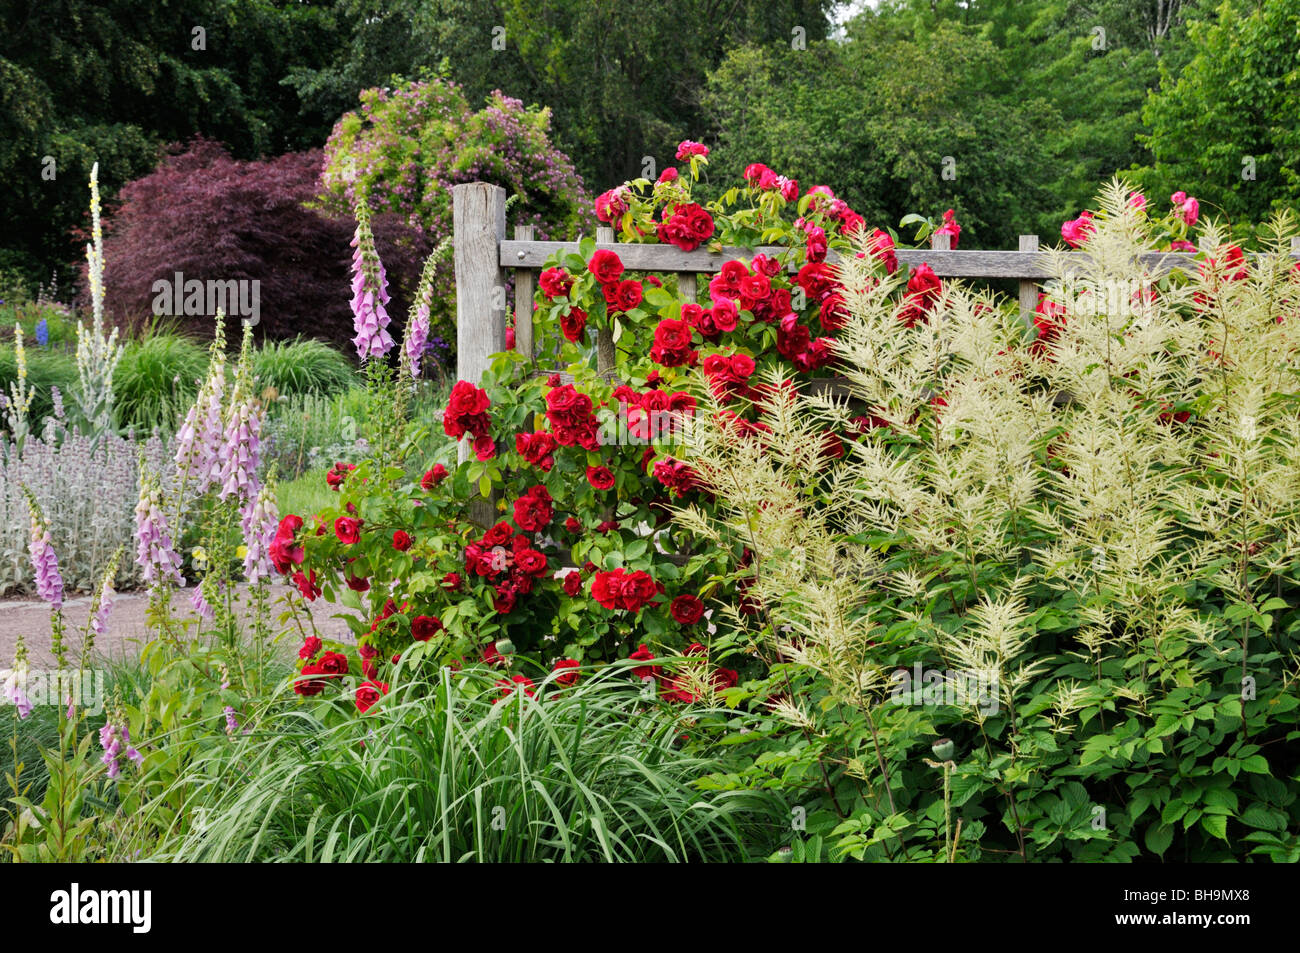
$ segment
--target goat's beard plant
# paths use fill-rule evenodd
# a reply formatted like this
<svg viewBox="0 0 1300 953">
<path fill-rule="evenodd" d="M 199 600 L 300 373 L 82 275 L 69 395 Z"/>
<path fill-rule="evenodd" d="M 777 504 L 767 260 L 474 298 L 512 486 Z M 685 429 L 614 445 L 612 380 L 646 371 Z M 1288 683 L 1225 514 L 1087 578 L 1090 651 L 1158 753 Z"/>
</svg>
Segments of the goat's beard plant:
<svg viewBox="0 0 1300 953">
<path fill-rule="evenodd" d="M 350 606 L 359 648 L 307 638 L 297 692 L 314 697 L 331 687 L 350 693 L 358 676 L 382 686 L 421 663 L 454 664 L 485 658 L 494 664 L 572 667 L 632 658 L 634 676 L 653 679 L 667 698 L 686 701 L 733 688 L 741 672 L 717 666 L 733 648 L 729 629 L 709 623 L 706 600 L 735 600 L 737 550 L 695 549 L 668 524 L 673 501 L 704 498 L 685 454 L 686 428 L 696 403 L 689 381 L 697 364 L 726 400 L 761 397 L 754 373 L 776 365 L 794 374 L 824 375 L 843 308 L 825 258 L 831 246 L 851 254 L 848 236 L 864 229 L 862 220 L 822 185 L 801 193 L 798 184 L 758 165 L 747 170 L 746 181 L 707 209 L 692 200 L 691 189 L 708 160 L 706 147 L 685 141 L 678 152 L 681 164 L 652 183 L 642 179 L 599 197 L 595 211 L 629 242 L 666 242 L 682 248 L 769 243 L 780 250 L 727 263 L 699 300 L 674 275 L 631 275 L 615 252 L 584 239 L 577 252 L 551 258 L 539 279 L 534 327 L 538 355 L 558 353 L 572 380 L 541 370 L 528 354 L 500 353 L 482 383 L 456 382 L 443 418 L 445 434 L 468 445 L 470 458 L 452 470 L 439 461 L 410 459 L 416 440 L 402 438 L 396 420 L 375 433 L 395 454 L 334 468 L 328 482 L 339 494 L 339 505 L 316 514 L 285 514 L 270 556 L 308 599 L 323 597 Z M 872 234 L 870 259 L 884 276 L 898 268 L 890 234 Z M 688 651 L 693 661 L 674 672 L 654 660 Z M 383 395 L 381 360 L 371 356 L 368 373 Z M 402 361 L 397 394 L 409 386 L 407 362 Z M 372 691 L 357 706 L 372 707 Z M 930 299 L 915 299 L 920 314 Z"/>
<path fill-rule="evenodd" d="M 1282 217 L 1263 228 L 1262 254 L 1247 259 L 1213 222 L 1202 227 L 1203 258 L 1186 273 L 1149 271 L 1138 254 L 1157 250 L 1177 223 L 1148 220 L 1145 207 L 1115 182 L 1103 192 L 1080 244 L 1089 262 L 1047 252 L 1055 278 L 1028 329 L 1011 306 L 947 282 L 925 320 L 914 322 L 868 257 L 848 257 L 840 267 L 847 318 L 835 344 L 848 395 L 836 399 L 801 391 L 779 367 L 762 376 L 773 398 L 745 437 L 721 422 L 732 405 L 704 397 L 691 464 L 716 501 L 679 509 L 679 525 L 720 549 L 752 552 L 749 598 L 757 614 L 724 605 L 721 618 L 775 665 L 767 683 L 751 685 L 795 731 L 787 753 L 821 799 L 808 831 L 834 834 L 839 852 L 864 859 L 1134 859 L 1141 855 L 1212 861 L 1255 854 L 1293 862 L 1300 853 L 1294 738 L 1300 709 L 1295 630 L 1300 621 L 1300 277 L 1288 252 L 1295 219 Z M 826 434 L 860 431 L 841 457 L 824 454 Z M 770 783 L 769 769 L 756 766 L 746 784 Z"/>
</svg>

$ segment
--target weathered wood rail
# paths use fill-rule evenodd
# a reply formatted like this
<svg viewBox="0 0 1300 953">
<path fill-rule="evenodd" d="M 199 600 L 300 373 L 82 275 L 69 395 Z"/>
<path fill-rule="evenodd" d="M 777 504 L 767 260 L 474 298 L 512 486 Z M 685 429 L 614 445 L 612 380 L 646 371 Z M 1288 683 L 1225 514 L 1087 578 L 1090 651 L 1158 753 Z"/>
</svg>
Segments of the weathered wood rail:
<svg viewBox="0 0 1300 953">
<path fill-rule="evenodd" d="M 516 349 L 530 359 L 534 357 L 533 298 L 537 273 L 552 254 L 578 251 L 578 242 L 535 241 L 533 226 L 517 226 L 513 238 L 506 237 L 505 190 L 487 183 L 470 183 L 453 186 L 454 262 L 457 293 L 458 378 L 478 383 L 494 355 L 505 349 L 507 271 L 513 273 L 516 305 L 515 326 Z M 1021 317 L 1028 322 L 1036 306 L 1040 282 L 1053 277 L 1039 251 L 1038 235 L 1020 235 L 1018 250 L 950 250 L 948 235 L 933 236 L 931 250 L 897 250 L 898 262 L 910 268 L 926 262 L 940 278 L 1018 279 Z M 681 291 L 694 301 L 699 274 L 715 275 L 726 260 L 762 252 L 774 255 L 786 249 L 773 248 L 683 251 L 671 245 L 618 243 L 612 228 L 597 228 L 597 247 L 616 251 L 629 271 L 677 272 Z M 1191 252 L 1154 253 L 1142 256 L 1143 264 L 1155 274 L 1186 267 L 1194 260 Z M 597 342 L 599 367 L 603 372 L 613 373 L 613 341 L 603 338 Z M 1292 239 L 1292 254 L 1300 257 L 1300 239 Z M 1068 256 L 1086 260 L 1086 252 L 1069 252 Z M 838 260 L 833 250 L 827 260 Z"/>
</svg>

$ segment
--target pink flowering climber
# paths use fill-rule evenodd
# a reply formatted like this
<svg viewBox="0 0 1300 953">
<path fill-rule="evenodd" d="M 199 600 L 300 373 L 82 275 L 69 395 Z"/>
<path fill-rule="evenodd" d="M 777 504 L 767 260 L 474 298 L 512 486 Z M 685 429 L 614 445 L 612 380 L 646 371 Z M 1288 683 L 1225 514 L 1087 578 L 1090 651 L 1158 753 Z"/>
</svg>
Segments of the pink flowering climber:
<svg viewBox="0 0 1300 953">
<path fill-rule="evenodd" d="M 180 571 L 181 561 L 175 550 L 163 504 L 161 487 L 156 476 L 148 473 L 142 466 L 140 476 L 140 495 L 135 511 L 137 547 L 136 561 L 141 568 L 144 581 L 151 585 L 169 581 L 178 586 L 185 585 Z"/>
<path fill-rule="evenodd" d="M 381 357 L 391 349 L 394 343 L 387 330 L 390 320 L 385 307 L 390 300 L 384 267 L 377 254 L 371 229 L 369 208 L 362 199 L 356 206 L 357 230 L 351 243 L 355 250 L 353 255 L 352 308 L 356 333 L 353 342 L 362 361 L 372 357 Z"/>
</svg>

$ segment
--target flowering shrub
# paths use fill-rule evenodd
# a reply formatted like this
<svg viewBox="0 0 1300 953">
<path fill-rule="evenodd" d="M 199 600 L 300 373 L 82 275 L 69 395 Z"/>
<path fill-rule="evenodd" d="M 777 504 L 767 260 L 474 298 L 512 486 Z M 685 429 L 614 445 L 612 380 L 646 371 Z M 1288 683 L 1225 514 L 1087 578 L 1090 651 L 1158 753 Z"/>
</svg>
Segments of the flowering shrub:
<svg viewBox="0 0 1300 953">
<path fill-rule="evenodd" d="M 776 367 L 754 385 L 774 392 L 749 439 L 737 440 L 721 415 L 731 404 L 704 397 L 691 461 L 715 500 L 679 513 L 680 524 L 715 547 L 751 551 L 753 617 L 737 605 L 729 617 L 773 668 L 770 679 L 750 682 L 736 702 L 766 700 L 776 735 L 760 732 L 745 779 L 716 778 L 725 787 L 787 785 L 808 811 L 808 843 L 827 835 L 832 856 L 876 860 L 1239 860 L 1249 856 L 1293 863 L 1300 855 L 1296 757 L 1288 747 L 1300 726 L 1300 693 L 1297 689 L 1300 442 L 1300 269 L 1289 255 L 1294 217 L 1266 222 L 1259 252 L 1248 256 L 1217 222 L 1201 223 L 1202 257 L 1169 274 L 1145 265 L 1141 254 L 1160 251 L 1195 218 L 1195 201 L 1176 195 L 1165 213 L 1115 183 L 1074 232 L 1087 259 L 1045 253 L 1051 274 L 1031 331 L 1008 302 L 944 281 L 923 321 L 894 297 L 902 278 L 883 280 L 868 257 L 850 256 L 840 272 L 848 315 L 835 345 L 849 399 L 821 401 Z M 826 431 L 843 433 L 858 422 L 863 430 L 843 456 L 823 454 Z M 763 756 L 780 750 L 780 776 Z"/>
<path fill-rule="evenodd" d="M 399 214 L 432 246 L 450 238 L 452 230 L 451 185 L 482 180 L 499 185 L 516 198 L 511 211 L 512 223 L 536 225 L 539 238 L 563 238 L 592 223 L 586 193 L 570 159 L 550 144 L 548 110 L 524 107 L 522 102 L 495 91 L 481 110 L 474 111 L 456 84 L 440 80 L 413 81 L 395 89 L 368 89 L 361 94 L 361 108 L 340 118 L 327 142 L 321 182 L 327 205 L 338 212 L 351 211 L 363 195 L 379 213 Z M 423 322 L 424 331 L 454 339 L 455 293 L 450 259 L 434 262 Z"/>
<path fill-rule="evenodd" d="M 339 504 L 320 513 L 285 515 L 270 553 L 278 571 L 292 578 L 305 598 L 338 601 L 356 611 L 348 620 L 360 642 L 355 657 L 345 645 L 307 645 L 298 693 L 313 696 L 335 681 L 363 677 L 373 683 L 356 707 L 371 709 L 376 691 L 424 659 L 453 665 L 481 658 L 506 668 L 519 656 L 544 671 L 627 658 L 673 656 L 696 647 L 686 684 L 678 684 L 682 664 L 642 666 L 668 698 L 686 702 L 736 685 L 741 672 L 716 668 L 732 647 L 732 623 L 719 624 L 719 606 L 735 603 L 755 612 L 742 596 L 752 570 L 742 549 L 700 548 L 669 525 L 673 505 L 709 500 L 688 458 L 690 418 L 699 398 L 698 369 L 738 438 L 758 427 L 753 414 L 772 395 L 760 379 L 774 366 L 806 379 L 830 374 L 836 332 L 846 317 L 838 279 L 826 260 L 831 247 L 849 255 L 865 241 L 867 260 L 882 279 L 898 269 L 892 235 L 872 229 L 825 185 L 806 189 L 760 164 L 747 168 L 744 183 L 707 208 L 691 200 L 691 189 L 709 160 L 706 146 L 685 141 L 678 152 L 683 167 L 609 191 L 595 201 L 596 212 L 628 242 L 664 242 L 686 250 L 711 245 L 777 245 L 781 252 L 725 262 L 696 302 L 686 299 L 675 275 L 631 275 L 616 252 L 583 240 L 580 252 L 554 257 L 539 276 L 535 327 L 540 352 L 557 345 L 572 380 L 536 374 L 531 363 L 514 351 L 498 355 L 482 386 L 462 380 L 453 387 L 441 425 L 448 437 L 469 442 L 472 458 L 455 469 L 409 467 L 401 457 L 366 460 L 329 476 Z M 925 267 L 904 298 L 916 321 L 936 306 L 939 283 Z M 348 652 L 347 672 L 322 669 L 326 651 Z M 826 434 L 825 453 L 843 453 L 841 435 Z M 357 328 L 371 323 L 363 310 Z"/>
</svg>

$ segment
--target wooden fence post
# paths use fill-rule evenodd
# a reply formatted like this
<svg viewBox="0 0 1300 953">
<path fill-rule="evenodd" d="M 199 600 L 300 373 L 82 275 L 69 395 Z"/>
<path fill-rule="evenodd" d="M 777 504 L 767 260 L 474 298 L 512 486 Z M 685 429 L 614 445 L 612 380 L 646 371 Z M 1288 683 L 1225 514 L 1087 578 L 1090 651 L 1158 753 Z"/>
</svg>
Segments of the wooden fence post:
<svg viewBox="0 0 1300 953">
<path fill-rule="evenodd" d="M 457 300 L 457 378 L 479 385 L 491 362 L 491 355 L 505 350 L 505 275 L 499 264 L 499 242 L 505 238 L 505 191 L 498 186 L 477 182 L 453 185 L 454 270 Z M 457 456 L 462 463 L 472 452 L 467 441 L 461 440 Z"/>
<path fill-rule="evenodd" d="M 934 233 L 931 236 L 930 242 L 932 250 L 941 251 L 951 250 L 951 235 Z"/>
<path fill-rule="evenodd" d="M 612 379 L 616 372 L 616 351 L 611 328 L 602 328 L 597 331 L 597 371 L 608 380 Z M 612 244 L 616 242 L 616 236 L 613 228 L 608 226 L 598 226 L 596 232 L 597 244 Z"/>
<path fill-rule="evenodd" d="M 1038 285 L 1034 280 L 1022 279 L 1019 283 L 1019 299 L 1020 317 L 1027 327 L 1032 325 L 1034 316 L 1037 306 Z M 1037 252 L 1039 241 L 1037 234 L 1019 235 L 1019 252 Z"/>
<path fill-rule="evenodd" d="M 535 275 L 531 269 L 519 269 L 514 271 L 514 304 L 516 351 L 531 361 L 534 355 L 534 344 L 533 321 Z M 514 239 L 521 241 L 532 241 L 535 237 L 535 226 L 527 225 L 519 225 L 514 228 Z"/>
</svg>

